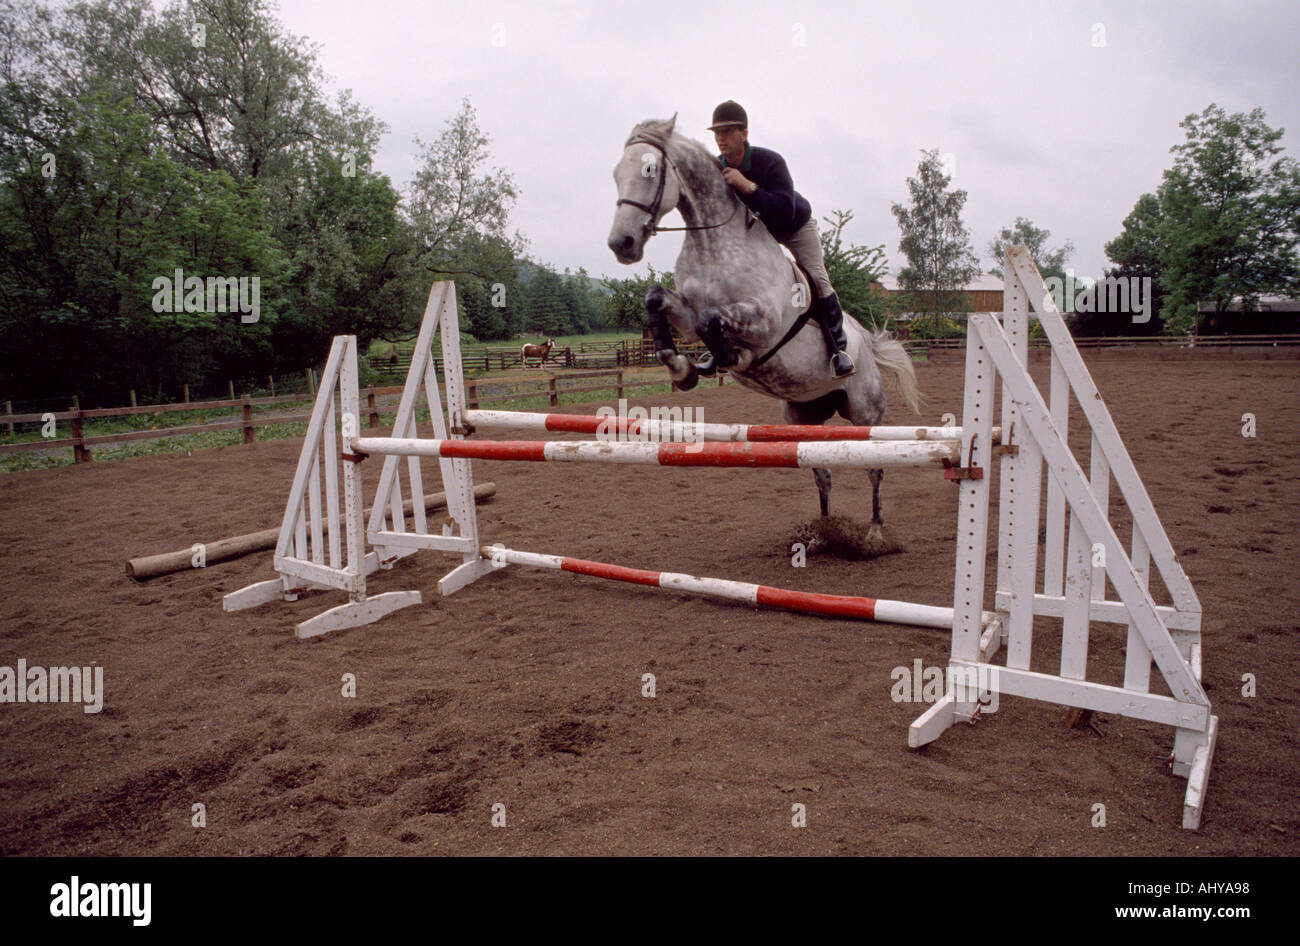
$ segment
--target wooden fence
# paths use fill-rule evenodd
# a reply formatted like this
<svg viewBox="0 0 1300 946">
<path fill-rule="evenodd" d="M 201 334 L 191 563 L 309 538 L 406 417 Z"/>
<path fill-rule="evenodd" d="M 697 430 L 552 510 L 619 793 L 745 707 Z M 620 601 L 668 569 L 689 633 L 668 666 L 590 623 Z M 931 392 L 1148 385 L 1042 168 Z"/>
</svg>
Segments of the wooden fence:
<svg viewBox="0 0 1300 946">
<path fill-rule="evenodd" d="M 246 395 L 222 400 L 83 410 L 20 414 L 0 413 L 0 424 L 7 424 L 12 437 L 16 424 L 44 424 L 49 421 L 70 422 L 72 437 L 44 439 L 0 445 L 0 454 L 71 447 L 76 464 L 91 460 L 90 446 L 239 429 L 243 430 L 243 443 L 256 442 L 256 428 L 277 424 L 307 422 L 309 414 L 253 416 L 253 409 L 277 404 L 309 402 L 315 394 L 310 380 L 308 393 L 257 398 Z M 552 350 L 555 366 L 587 367 L 604 360 L 616 362 L 610 370 L 557 375 L 545 370 L 532 376 L 533 368 L 512 377 L 467 379 L 467 393 L 470 409 L 492 403 L 545 398 L 551 407 L 560 406 L 560 397 L 612 390 L 622 399 L 627 389 L 667 383 L 666 376 L 636 377 L 625 373 L 636 367 L 659 368 L 649 339 L 593 346 L 587 351 Z M 1077 347 L 1089 355 L 1185 357 L 1255 357 L 1300 358 L 1300 335 L 1254 335 L 1185 337 L 1159 336 L 1074 339 Z M 83 421 L 113 417 L 238 408 L 241 417 L 204 423 L 85 437 Z M 910 340 L 903 343 L 909 352 L 942 362 L 964 354 L 965 338 L 933 340 Z M 519 365 L 519 349 L 482 349 L 463 358 L 467 369 L 482 370 L 496 364 Z M 379 398 L 401 394 L 401 386 L 366 388 L 370 427 L 379 425 Z M 1045 357 L 1051 349 L 1047 339 L 1029 339 L 1031 356 Z M 567 387 L 569 381 L 586 382 L 596 378 L 612 378 L 608 384 Z M 406 368 L 378 362 L 372 368 L 406 374 Z M 688 356 L 703 351 L 699 345 L 681 347 Z M 442 361 L 435 355 L 435 365 L 441 373 Z M 518 390 L 533 384 L 537 390 Z"/>
<path fill-rule="evenodd" d="M 1076 347 L 1083 352 L 1105 350 L 1129 350 L 1139 354 L 1145 354 L 1157 351 L 1162 353 L 1199 351 L 1224 353 L 1237 352 L 1262 354 L 1264 349 L 1277 349 L 1286 357 L 1300 357 L 1300 335 L 1289 335 L 1187 336 L 1154 336 L 1073 338 Z M 904 342 L 904 346 L 912 353 L 935 351 L 965 351 L 966 341 L 963 337 L 943 339 L 917 339 Z M 1045 338 L 1030 338 L 1029 350 L 1050 350 L 1050 342 Z"/>
<path fill-rule="evenodd" d="M 1278 357 L 1300 357 L 1300 335 L 1277 335 L 1201 336 L 1194 339 L 1186 336 L 1158 336 L 1075 338 L 1076 347 L 1087 353 L 1105 349 L 1117 352 L 1130 351 L 1139 354 L 1157 350 L 1165 353 L 1199 351 L 1211 357 L 1210 352 L 1241 354 L 1253 352 L 1261 356 L 1265 348 L 1278 349 Z M 618 343 L 606 343 L 553 349 L 546 366 L 573 370 L 642 367 L 658 367 L 653 342 L 647 339 L 625 339 Z M 520 348 L 484 348 L 465 351 L 461 357 L 467 371 L 494 371 L 522 367 L 538 367 L 541 359 L 529 359 L 527 364 L 521 363 Z M 965 352 L 965 337 L 942 339 L 903 339 L 904 348 L 915 357 L 950 351 Z M 371 368 L 404 377 L 409 367 L 410 351 L 400 352 L 397 363 L 371 362 Z M 679 350 L 690 357 L 703 354 L 702 344 L 685 345 L 679 342 Z M 1031 350 L 1049 351 L 1047 338 L 1034 338 L 1029 341 Z M 437 370 L 442 374 L 443 364 L 436 352 L 433 357 Z"/>
<path fill-rule="evenodd" d="M 0 445 L 0 454 L 68 447 L 73 450 L 74 463 L 91 462 L 90 446 L 243 429 L 243 444 L 256 442 L 256 428 L 279 424 L 308 422 L 310 413 L 253 417 L 253 408 L 288 403 L 310 403 L 312 394 L 254 398 L 247 395 L 236 399 L 130 407 L 3 415 L 0 423 L 17 424 L 45 424 L 51 421 L 70 422 L 72 436 L 58 439 L 50 438 Z M 507 378 L 475 379 L 467 381 L 468 407 L 475 408 L 488 404 L 530 399 L 546 399 L 552 407 L 560 406 L 560 397 L 613 390 L 621 400 L 628 390 L 667 384 L 669 379 L 664 374 L 629 376 L 622 368 L 610 371 L 566 374 L 519 375 Z M 85 437 L 83 425 L 85 420 L 205 410 L 222 410 L 239 409 L 240 418 L 203 423 Z M 397 386 L 363 388 L 369 427 L 380 425 L 381 398 L 399 396 L 404 388 Z M 572 387 L 565 382 L 597 379 L 608 378 L 607 383 Z M 508 393 L 495 393 L 493 389 L 509 388 Z M 720 374 L 717 384 L 722 385 L 725 376 Z M 518 390 L 521 386 L 532 390 Z"/>
<path fill-rule="evenodd" d="M 503 371 L 515 368 L 551 368 L 575 370 L 610 369 L 640 367 L 658 367 L 652 343 L 642 339 L 625 339 L 618 342 L 583 344 L 552 349 L 544 367 L 538 357 L 522 359 L 520 347 L 468 347 L 462 351 L 462 361 L 466 372 L 480 371 L 484 372 Z M 410 368 L 411 349 L 398 346 L 396 360 L 369 359 L 371 368 L 385 374 L 404 377 Z M 438 373 L 443 375 L 444 363 L 436 351 L 432 357 Z M 704 353 L 701 344 L 680 348 L 685 353 Z"/>
</svg>

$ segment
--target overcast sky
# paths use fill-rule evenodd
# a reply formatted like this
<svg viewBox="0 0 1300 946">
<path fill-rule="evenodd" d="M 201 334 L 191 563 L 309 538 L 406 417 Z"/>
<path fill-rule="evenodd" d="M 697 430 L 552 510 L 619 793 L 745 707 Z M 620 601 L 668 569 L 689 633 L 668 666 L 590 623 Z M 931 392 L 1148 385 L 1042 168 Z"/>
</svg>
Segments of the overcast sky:
<svg viewBox="0 0 1300 946">
<path fill-rule="evenodd" d="M 963 218 L 984 270 L 992 264 L 983 251 L 998 230 L 1022 216 L 1051 231 L 1050 247 L 1069 239 L 1077 247 L 1069 265 L 1082 276 L 1098 276 L 1107 264 L 1103 250 L 1142 193 L 1154 191 L 1184 134 L 1177 123 L 1213 102 L 1232 113 L 1262 107 L 1270 127 L 1284 127 L 1287 153 L 1299 159 L 1300 5 L 1292 0 L 1253 3 L 1183 2 L 778 2 L 772 3 L 653 0 L 615 6 L 607 2 L 463 2 L 280 0 L 285 30 L 322 44 L 320 59 L 334 86 L 348 89 L 390 127 L 376 163 L 402 189 L 417 166 L 413 136 L 434 140 L 468 94 L 491 141 L 492 163 L 510 169 L 520 193 L 512 221 L 528 240 L 530 256 L 553 265 L 620 277 L 673 266 L 682 236 L 662 233 L 651 241 L 642 264 L 618 265 L 605 245 L 616 198 L 611 173 L 633 124 L 678 113 L 678 129 L 714 147 L 707 126 L 714 105 L 733 97 L 750 113 L 750 142 L 780 151 L 819 220 L 839 208 L 856 213 L 846 237 L 854 244 L 884 245 L 891 273 L 903 265 L 891 203 L 904 201 L 923 148 L 952 155 L 953 186 L 969 193 Z"/>
</svg>

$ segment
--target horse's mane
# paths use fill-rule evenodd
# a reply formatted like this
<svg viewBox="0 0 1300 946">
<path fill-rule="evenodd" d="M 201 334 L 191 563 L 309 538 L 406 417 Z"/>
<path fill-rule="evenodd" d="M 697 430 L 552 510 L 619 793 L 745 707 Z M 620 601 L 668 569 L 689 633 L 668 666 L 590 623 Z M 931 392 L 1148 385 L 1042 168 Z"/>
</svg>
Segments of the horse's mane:
<svg viewBox="0 0 1300 946">
<path fill-rule="evenodd" d="M 700 177 L 701 172 L 720 176 L 720 169 L 714 156 L 701 143 L 674 130 L 670 133 L 666 130 L 669 124 L 668 120 L 647 120 L 635 125 L 625 144 L 625 148 L 637 142 L 648 142 L 661 148 L 672 155 L 677 161 L 679 170 L 693 187 L 702 188 L 706 182 Z"/>
</svg>

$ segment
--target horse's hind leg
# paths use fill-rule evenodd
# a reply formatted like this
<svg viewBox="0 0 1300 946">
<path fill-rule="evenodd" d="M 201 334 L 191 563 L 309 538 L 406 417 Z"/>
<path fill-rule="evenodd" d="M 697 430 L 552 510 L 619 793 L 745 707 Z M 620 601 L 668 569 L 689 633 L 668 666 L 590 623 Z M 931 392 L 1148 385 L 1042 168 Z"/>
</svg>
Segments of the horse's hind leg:
<svg viewBox="0 0 1300 946">
<path fill-rule="evenodd" d="M 881 487 L 883 476 L 883 468 L 867 471 L 872 484 L 872 517 L 868 535 L 868 541 L 877 541 L 883 537 L 883 520 L 881 512 L 882 505 L 881 500 Z"/>
<path fill-rule="evenodd" d="M 819 493 L 820 515 L 824 518 L 829 515 L 829 499 L 832 483 L 832 477 L 830 469 L 812 469 Z"/>
<path fill-rule="evenodd" d="M 850 423 L 860 426 L 870 426 L 880 423 L 884 416 L 886 405 L 884 386 L 879 371 L 869 349 L 865 358 L 856 359 L 858 369 L 855 375 L 846 382 L 844 389 L 845 400 L 840 412 Z M 881 493 L 883 469 L 875 469 L 867 471 L 872 484 L 872 516 L 867 539 L 873 542 L 883 539 L 883 523 Z"/>
<path fill-rule="evenodd" d="M 838 410 L 842 410 L 844 402 L 843 392 L 838 390 L 821 398 L 806 402 L 784 402 L 783 413 L 788 424 L 819 425 L 824 423 Z M 812 469 L 819 493 L 820 515 L 824 518 L 829 515 L 829 499 L 832 483 L 832 477 L 830 469 Z"/>
</svg>

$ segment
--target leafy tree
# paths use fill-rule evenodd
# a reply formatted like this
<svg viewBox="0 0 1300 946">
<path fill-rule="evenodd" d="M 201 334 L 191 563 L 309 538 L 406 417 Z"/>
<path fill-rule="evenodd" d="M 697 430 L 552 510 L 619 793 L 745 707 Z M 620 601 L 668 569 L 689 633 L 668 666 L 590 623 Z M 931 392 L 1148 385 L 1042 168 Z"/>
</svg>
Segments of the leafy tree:
<svg viewBox="0 0 1300 946">
<path fill-rule="evenodd" d="M 579 332 L 585 333 L 606 327 L 604 316 L 604 293 L 598 282 L 592 279 L 585 269 L 580 266 L 575 274 L 570 274 L 566 266 L 565 277 L 571 291 L 574 305 L 574 320 Z"/>
<path fill-rule="evenodd" d="M 318 361 L 330 334 L 353 332 L 365 342 L 419 316 L 429 278 L 414 269 L 419 246 L 415 230 L 399 213 L 397 191 L 371 164 L 383 126 L 344 93 L 333 106 L 323 98 L 315 48 L 285 33 L 262 0 L 190 0 L 156 12 L 142 0 L 96 0 L 60 8 L 24 7 L 0 0 L 0 298 L 0 380 L 22 390 L 83 391 L 95 386 L 154 388 L 291 369 Z M 231 317 L 153 311 L 151 284 L 179 268 L 187 275 L 259 278 L 261 319 L 251 326 Z"/>
<path fill-rule="evenodd" d="M 519 270 L 509 246 L 495 237 L 474 237 L 466 240 L 467 253 L 488 262 L 482 267 L 487 271 L 503 274 L 497 278 L 490 279 L 474 275 L 462 275 L 455 278 L 463 325 L 479 340 L 512 338 L 522 330 L 522 321 L 526 308 L 526 290 L 520 278 Z"/>
<path fill-rule="evenodd" d="M 1123 222 L 1123 233 L 1105 245 L 1105 254 L 1115 265 L 1107 269 L 1105 275 L 1111 278 L 1150 279 L 1150 320 L 1145 323 L 1134 323 L 1130 313 L 1078 313 L 1074 318 L 1072 327 L 1076 334 L 1087 336 L 1159 335 L 1164 325 L 1162 317 L 1164 292 L 1161 285 L 1162 249 L 1160 230 L 1163 215 L 1158 196 L 1143 193 Z"/>
<path fill-rule="evenodd" d="M 161 393 L 164 382 L 180 377 L 199 383 L 207 374 L 244 375 L 249 365 L 266 369 L 272 354 L 265 338 L 278 319 L 275 290 L 284 261 L 265 221 L 265 201 L 256 186 L 242 186 L 224 173 L 201 174 L 168 158 L 148 120 L 125 100 L 113 100 L 107 92 L 87 92 L 76 98 L 41 104 L 47 121 L 40 120 L 43 151 L 35 153 L 14 146 L 26 130 L 19 114 L 0 103 L 0 193 L 0 296 L 6 303 L 0 322 L 0 378 L 15 389 L 34 394 L 133 388 Z M 159 276 L 171 278 L 178 267 L 191 276 L 258 271 L 264 280 L 259 323 L 248 325 L 232 314 L 158 311 L 153 283 Z"/>
<path fill-rule="evenodd" d="M 883 328 L 891 325 L 903 309 L 901 301 L 891 298 L 876 285 L 888 269 L 883 244 L 875 247 L 844 245 L 843 231 L 854 215 L 852 211 L 834 210 L 832 218 L 822 218 L 827 227 L 821 230 L 820 236 L 827 272 L 841 302 L 843 310 L 865 324 L 873 324 Z"/>
<path fill-rule="evenodd" d="M 996 263 L 987 271 L 989 275 L 1001 278 L 1003 274 L 1003 249 L 1006 244 L 1027 246 L 1044 279 L 1052 277 L 1065 280 L 1065 265 L 1075 248 L 1068 239 L 1063 246 L 1053 250 L 1047 249 L 1047 241 L 1051 231 L 1035 227 L 1028 218 L 1017 217 L 1014 226 L 1001 228 L 998 237 L 989 242 L 986 252 Z"/>
<path fill-rule="evenodd" d="M 899 273 L 899 285 L 911 295 L 911 304 L 916 311 L 932 316 L 934 334 L 941 335 L 941 316 L 968 308 L 961 288 L 979 275 L 978 259 L 971 248 L 969 235 L 959 217 L 968 195 L 964 190 L 949 191 L 950 177 L 944 173 L 937 150 L 923 151 L 924 158 L 918 165 L 918 177 L 906 180 L 912 204 L 909 208 L 896 203 L 891 208 L 898 222 L 902 235 L 899 246 L 909 262 Z"/>
<path fill-rule="evenodd" d="M 547 268 L 540 268 L 526 291 L 527 309 L 523 324 L 525 332 L 547 337 L 567 334 L 570 326 L 562 282 L 558 274 Z"/>
<path fill-rule="evenodd" d="M 1104 247 L 1107 257 L 1116 265 L 1108 272 L 1116 274 L 1141 274 L 1159 276 L 1163 249 L 1160 232 L 1163 216 L 1159 198 L 1151 194 L 1143 194 L 1123 222 L 1123 232 Z"/>
<path fill-rule="evenodd" d="M 423 162 L 406 193 L 407 213 L 420 241 L 420 266 L 437 277 L 452 277 L 467 274 L 489 279 L 507 275 L 490 269 L 501 264 L 501 257 L 483 256 L 478 250 L 503 248 L 518 256 L 527 244 L 519 234 L 508 235 L 509 212 L 517 194 L 511 175 L 502 169 L 483 167 L 489 159 L 490 138 L 479 129 L 475 111 L 467 97 L 437 140 L 429 145 L 417 139 Z"/>
<path fill-rule="evenodd" d="M 1180 125 L 1186 132 L 1186 142 L 1173 147 L 1174 166 L 1164 172 L 1158 195 L 1160 214 L 1157 230 L 1166 323 L 1171 332 L 1194 330 L 1198 303 L 1209 302 L 1222 314 L 1237 296 L 1248 305 L 1257 304 L 1260 295 L 1271 293 L 1293 294 L 1300 289 L 1300 258 L 1297 253 L 1300 212 L 1300 164 L 1282 155 L 1283 147 L 1277 143 L 1284 132 L 1266 125 L 1262 109 L 1230 115 L 1213 103 L 1199 115 L 1188 115 Z"/>
<path fill-rule="evenodd" d="M 663 285 L 666 289 L 675 290 L 674 274 L 669 270 L 658 274 L 651 265 L 646 276 L 621 279 L 607 278 L 602 281 L 609 293 L 605 301 L 605 323 L 613 328 L 641 330 L 649 326 L 644 301 L 645 294 L 653 285 Z"/>
</svg>

